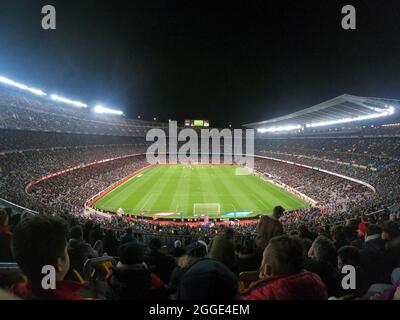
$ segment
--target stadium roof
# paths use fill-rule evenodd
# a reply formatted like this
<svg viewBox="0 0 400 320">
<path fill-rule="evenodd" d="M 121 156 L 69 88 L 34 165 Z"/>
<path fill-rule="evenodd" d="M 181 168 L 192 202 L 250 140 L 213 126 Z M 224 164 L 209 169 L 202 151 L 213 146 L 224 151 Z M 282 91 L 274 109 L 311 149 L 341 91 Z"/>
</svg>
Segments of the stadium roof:
<svg viewBox="0 0 400 320">
<path fill-rule="evenodd" d="M 338 124 L 364 120 L 387 116 L 391 115 L 400 109 L 400 100 L 380 98 L 362 97 L 345 94 L 342 95 L 316 105 L 294 113 L 276 118 L 264 121 L 246 124 L 243 126 L 253 128 L 264 129 L 267 131 L 283 131 L 303 128 L 306 127 L 313 127 Z"/>
</svg>

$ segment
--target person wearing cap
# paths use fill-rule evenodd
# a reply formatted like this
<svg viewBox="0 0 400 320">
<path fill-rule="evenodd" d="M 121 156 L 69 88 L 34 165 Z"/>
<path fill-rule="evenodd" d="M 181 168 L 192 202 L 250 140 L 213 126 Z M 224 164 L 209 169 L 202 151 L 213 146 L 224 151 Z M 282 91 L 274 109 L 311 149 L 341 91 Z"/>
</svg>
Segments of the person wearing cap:
<svg viewBox="0 0 400 320">
<path fill-rule="evenodd" d="M 120 260 L 115 268 L 113 267 L 111 276 L 108 277 L 107 282 L 108 286 L 107 295 L 108 298 L 116 300 L 142 300 L 163 299 L 167 299 L 168 295 L 166 286 L 148 267 L 144 261 L 145 253 L 145 248 L 142 244 L 135 242 L 129 242 L 119 247 L 118 254 Z"/>
<path fill-rule="evenodd" d="M 204 259 L 207 255 L 207 246 L 203 241 L 199 240 L 189 244 L 186 248 L 186 252 L 183 256 L 178 259 L 177 264 L 172 273 L 169 284 L 169 288 L 171 295 L 172 300 L 176 297 L 177 288 L 180 282 L 182 276 L 191 265 L 200 259 Z"/>
<path fill-rule="evenodd" d="M 178 258 L 184 255 L 185 253 L 184 247 L 183 249 L 182 246 L 182 242 L 180 240 L 176 240 L 174 243 L 174 249 L 172 250 L 172 254 L 174 258 Z"/>
</svg>

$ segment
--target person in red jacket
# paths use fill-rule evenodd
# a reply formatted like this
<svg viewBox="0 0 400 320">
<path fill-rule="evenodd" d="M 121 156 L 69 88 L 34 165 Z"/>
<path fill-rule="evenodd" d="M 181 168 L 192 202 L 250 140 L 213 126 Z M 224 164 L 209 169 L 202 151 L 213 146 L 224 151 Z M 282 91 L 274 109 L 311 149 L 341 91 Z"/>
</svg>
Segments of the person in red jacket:
<svg viewBox="0 0 400 320">
<path fill-rule="evenodd" d="M 67 226 L 63 220 L 59 218 L 48 216 L 37 215 L 22 220 L 16 227 L 13 236 L 13 250 L 16 261 L 27 278 L 26 282 L 18 283 L 11 288 L 12 293 L 23 299 L 36 300 L 80 300 L 84 299 L 79 293 L 85 287 L 77 282 L 63 280 L 69 269 L 70 265 L 67 247 L 67 237 L 68 231 Z M 55 287 L 53 287 L 50 279 L 52 272 L 48 270 L 53 268 L 55 275 Z M 44 279 L 46 275 L 50 277 Z"/>
<path fill-rule="evenodd" d="M 243 300 L 325 300 L 328 298 L 326 288 L 319 276 L 311 272 L 303 271 L 304 257 L 304 249 L 301 240 L 298 238 L 282 235 L 271 239 L 263 254 L 263 258 L 260 270 L 260 280 L 252 284 L 243 294 L 240 298 Z"/>
</svg>

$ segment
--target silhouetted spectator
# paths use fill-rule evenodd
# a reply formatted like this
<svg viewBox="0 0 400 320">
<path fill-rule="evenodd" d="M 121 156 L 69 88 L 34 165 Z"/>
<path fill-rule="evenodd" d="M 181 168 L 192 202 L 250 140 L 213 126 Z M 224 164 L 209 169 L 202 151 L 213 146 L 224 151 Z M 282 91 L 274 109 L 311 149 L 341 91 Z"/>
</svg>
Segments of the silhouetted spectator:
<svg viewBox="0 0 400 320">
<path fill-rule="evenodd" d="M 120 238 L 120 245 L 122 245 L 129 242 L 137 242 L 137 240 L 134 235 L 131 227 L 129 227 L 125 230 L 125 234 Z"/>
<path fill-rule="evenodd" d="M 176 265 L 175 260 L 171 255 L 165 254 L 160 251 L 162 245 L 161 241 L 157 238 L 152 238 L 149 244 L 150 251 L 146 260 L 149 267 L 164 283 L 169 283 L 170 277 L 172 272 Z"/>
<path fill-rule="evenodd" d="M 182 276 L 178 287 L 177 296 L 179 300 L 232 300 L 236 298 L 237 292 L 237 280 L 234 274 L 223 264 L 218 261 L 211 259 L 201 259 L 190 265 L 190 266 Z"/>
<path fill-rule="evenodd" d="M 69 300 L 79 300 L 83 299 L 80 293 L 84 286 L 76 282 L 64 280 L 65 275 L 67 274 L 70 266 L 67 245 L 67 227 L 64 221 L 58 218 L 48 216 L 38 215 L 23 220 L 18 224 L 14 232 L 13 247 L 16 261 L 24 273 L 27 277 L 27 282 L 19 283 L 13 286 L 12 290 L 14 294 L 24 299 Z M 55 289 L 49 290 L 43 289 L 42 284 L 43 277 L 42 270 L 44 266 L 54 266 L 56 281 Z"/>
<path fill-rule="evenodd" d="M 214 237 L 209 244 L 208 255 L 211 258 L 219 261 L 227 266 L 231 271 L 236 272 L 237 270 L 237 265 L 235 259 L 235 246 L 233 238 L 234 236 L 234 229 L 227 228 L 222 235 L 220 234 Z"/>
<path fill-rule="evenodd" d="M 172 298 L 175 299 L 176 297 L 176 292 L 180 282 L 182 276 L 191 265 L 198 260 L 207 257 L 207 245 L 202 241 L 195 241 L 187 246 L 185 254 L 178 259 L 177 260 L 177 265 L 174 269 L 171 275 L 169 284 L 169 288 Z"/>
<path fill-rule="evenodd" d="M 90 244 L 86 243 L 83 239 L 83 232 L 81 226 L 78 225 L 71 228 L 69 237 L 68 248 L 68 252 L 70 259 L 70 270 L 65 279 L 76 279 L 72 270 L 76 270 L 82 277 L 84 273 L 83 270 L 84 264 L 87 260 L 98 256 L 98 253 L 94 250 Z"/>
<path fill-rule="evenodd" d="M 324 283 L 327 289 L 328 296 L 335 296 L 339 293 L 340 287 L 340 277 L 336 269 L 337 265 L 337 254 L 334 246 L 331 240 L 324 236 L 318 236 L 313 242 L 308 254 L 309 259 L 306 260 L 304 267 L 304 269 L 319 275 L 321 279 Z"/>
<path fill-rule="evenodd" d="M 109 298 L 119 300 L 148 300 L 167 299 L 168 295 L 168 291 L 164 284 L 148 267 L 144 261 L 145 253 L 145 249 L 143 245 L 136 242 L 131 241 L 119 247 L 118 251 L 119 261 L 116 267 L 112 268 L 112 274 L 107 281 L 109 288 Z"/>
<path fill-rule="evenodd" d="M 279 222 L 279 218 L 284 214 L 284 208 L 280 206 L 276 206 L 273 210 L 273 214 L 270 216 L 265 215 L 261 217 L 259 222 L 257 226 L 256 237 L 256 243 L 258 247 L 262 250 L 264 250 L 268 243 L 270 239 L 283 233 L 283 229 L 282 224 Z"/>
<path fill-rule="evenodd" d="M 103 252 L 110 256 L 117 256 L 118 254 L 119 241 L 118 240 L 115 234 L 115 231 L 111 229 L 108 229 L 105 234 L 104 238 L 103 239 Z"/>
</svg>

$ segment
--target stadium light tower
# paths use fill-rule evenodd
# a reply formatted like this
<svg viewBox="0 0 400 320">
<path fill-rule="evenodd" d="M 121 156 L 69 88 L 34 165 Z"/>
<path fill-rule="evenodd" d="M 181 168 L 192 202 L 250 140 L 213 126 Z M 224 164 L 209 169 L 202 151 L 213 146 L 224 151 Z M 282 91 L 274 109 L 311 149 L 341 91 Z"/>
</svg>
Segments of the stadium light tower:
<svg viewBox="0 0 400 320">
<path fill-rule="evenodd" d="M 95 112 L 101 114 L 110 114 L 119 115 L 123 115 L 123 112 L 118 110 L 108 108 L 100 105 L 96 105 L 94 109 Z"/>
</svg>

